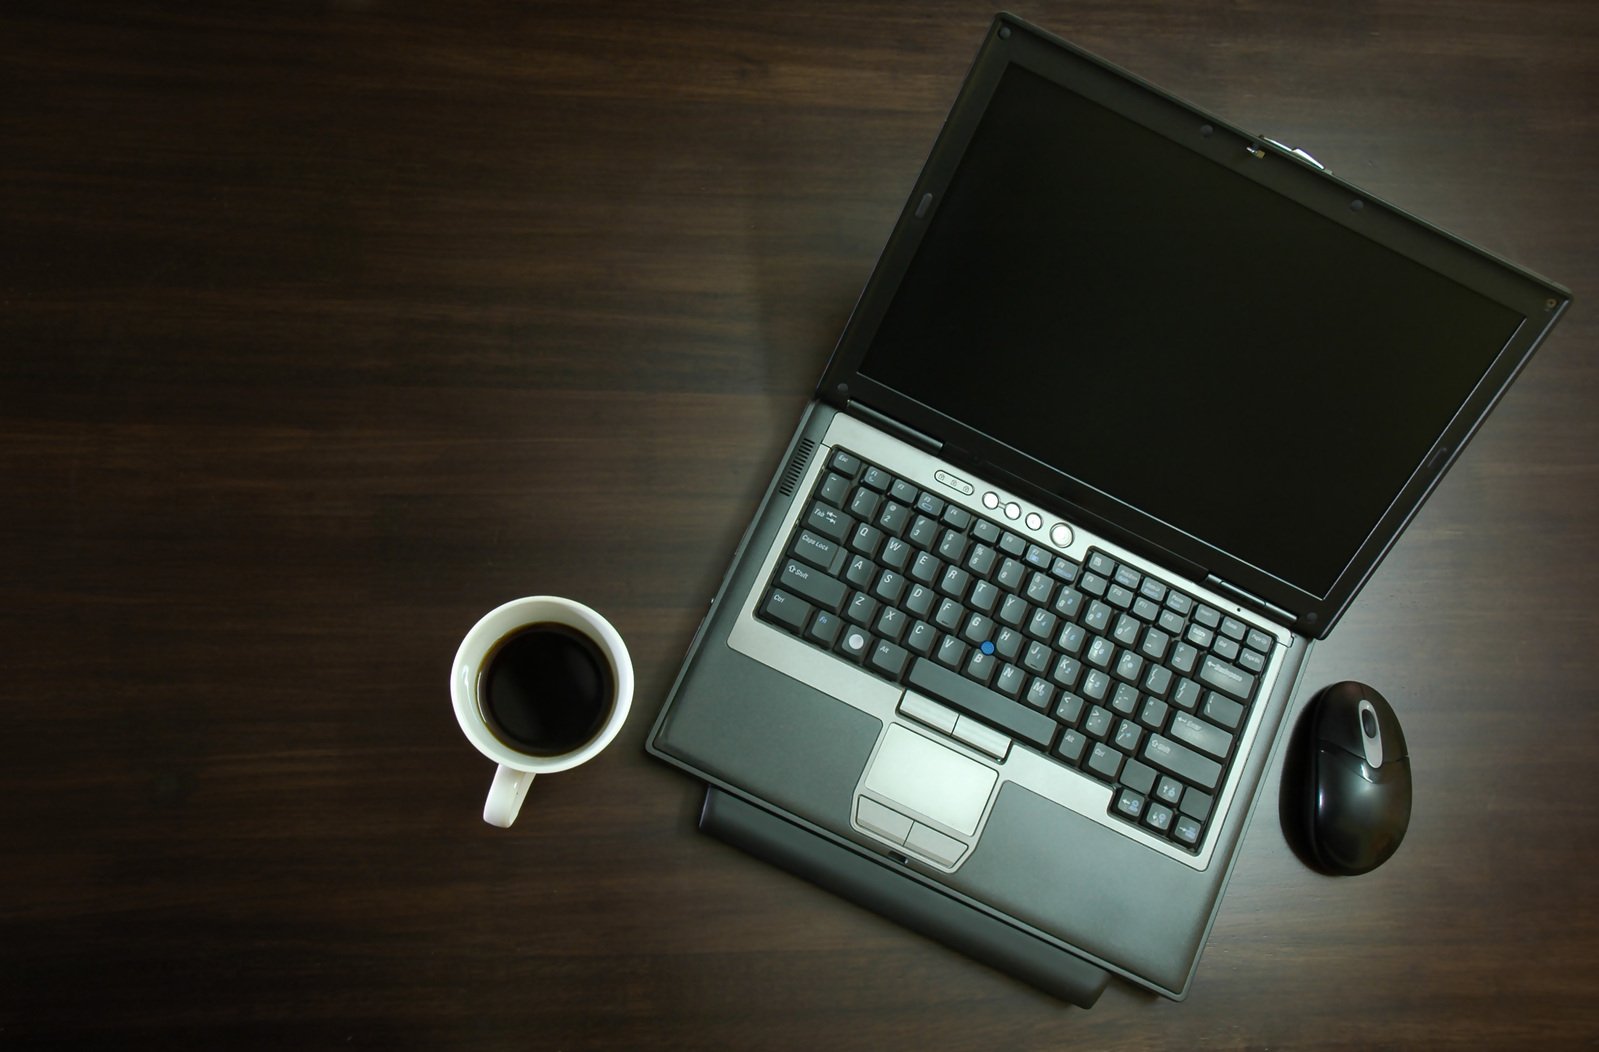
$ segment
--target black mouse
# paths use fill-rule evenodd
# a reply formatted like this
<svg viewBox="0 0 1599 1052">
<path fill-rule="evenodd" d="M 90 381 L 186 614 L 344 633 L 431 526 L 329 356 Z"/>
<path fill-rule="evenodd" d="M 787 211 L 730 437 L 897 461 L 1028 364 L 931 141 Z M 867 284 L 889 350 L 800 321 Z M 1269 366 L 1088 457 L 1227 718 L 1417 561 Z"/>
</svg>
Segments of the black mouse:
<svg viewBox="0 0 1599 1052">
<path fill-rule="evenodd" d="M 1408 751 L 1397 716 L 1385 698 L 1368 685 L 1346 680 L 1326 688 L 1306 707 L 1284 775 L 1282 817 L 1292 845 L 1317 869 L 1332 875 L 1356 875 L 1371 871 L 1389 859 L 1398 848 L 1408 828 L 1413 797 Z"/>
</svg>

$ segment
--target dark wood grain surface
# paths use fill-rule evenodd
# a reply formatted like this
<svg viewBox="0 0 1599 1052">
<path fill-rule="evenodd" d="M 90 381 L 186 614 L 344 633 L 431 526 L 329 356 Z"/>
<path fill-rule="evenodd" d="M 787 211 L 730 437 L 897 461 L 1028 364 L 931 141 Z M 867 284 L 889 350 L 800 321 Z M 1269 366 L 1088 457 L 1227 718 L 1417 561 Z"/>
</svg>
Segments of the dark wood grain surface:
<svg viewBox="0 0 1599 1052">
<path fill-rule="evenodd" d="M 954 95 L 993 10 L 961 3 L 439 4 L 345 0 L 282 5 L 13 3 L 0 8 L 0 954 L 0 1047 L 763 1048 L 1587 1047 L 1599 1040 L 1599 657 L 1599 367 L 1591 303 L 1599 293 L 1599 7 L 1575 0 L 1314 3 L 1036 2 L 1018 12 L 1243 126 L 1301 146 L 1368 190 L 1571 286 L 1578 302 L 1311 664 L 1305 690 L 1353 676 L 1383 688 L 1405 719 L 1418 785 L 1410 837 L 1392 863 L 1364 879 L 1315 876 L 1284 845 L 1273 773 L 1188 1001 L 1176 1005 L 1115 984 L 1090 1013 L 1068 1008 L 693 832 L 698 787 L 644 755 L 641 742 L 723 568 Z M 445 670 L 462 632 L 498 601 L 534 592 L 570 595 L 601 609 L 628 639 L 639 675 L 635 715 L 611 750 L 583 769 L 541 779 L 511 831 L 480 822 L 491 767 L 461 737 L 449 709 Z M 1285 436 L 1315 419 L 1284 413 Z"/>
</svg>

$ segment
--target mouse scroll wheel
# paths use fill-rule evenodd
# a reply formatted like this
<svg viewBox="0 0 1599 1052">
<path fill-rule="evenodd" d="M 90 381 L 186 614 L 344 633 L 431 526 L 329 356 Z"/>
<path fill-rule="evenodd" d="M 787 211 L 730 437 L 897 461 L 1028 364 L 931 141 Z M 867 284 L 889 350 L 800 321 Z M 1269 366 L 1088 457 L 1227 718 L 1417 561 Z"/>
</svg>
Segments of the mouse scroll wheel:
<svg viewBox="0 0 1599 1052">
<path fill-rule="evenodd" d="M 1362 698 L 1358 704 L 1359 717 L 1362 733 L 1361 747 L 1367 764 L 1374 769 L 1382 767 L 1384 750 L 1380 726 L 1372 701 Z"/>
</svg>

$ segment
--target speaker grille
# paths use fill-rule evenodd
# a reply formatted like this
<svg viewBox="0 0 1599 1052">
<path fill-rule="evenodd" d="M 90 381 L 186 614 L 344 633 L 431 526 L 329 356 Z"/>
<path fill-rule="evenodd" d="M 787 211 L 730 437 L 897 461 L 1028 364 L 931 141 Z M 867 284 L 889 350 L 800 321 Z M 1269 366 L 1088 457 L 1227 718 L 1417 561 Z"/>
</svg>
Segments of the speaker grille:
<svg viewBox="0 0 1599 1052">
<path fill-rule="evenodd" d="M 783 474 L 778 487 L 780 494 L 786 497 L 792 496 L 803 476 L 810 457 L 816 448 L 816 443 L 809 439 L 801 439 Z"/>
</svg>

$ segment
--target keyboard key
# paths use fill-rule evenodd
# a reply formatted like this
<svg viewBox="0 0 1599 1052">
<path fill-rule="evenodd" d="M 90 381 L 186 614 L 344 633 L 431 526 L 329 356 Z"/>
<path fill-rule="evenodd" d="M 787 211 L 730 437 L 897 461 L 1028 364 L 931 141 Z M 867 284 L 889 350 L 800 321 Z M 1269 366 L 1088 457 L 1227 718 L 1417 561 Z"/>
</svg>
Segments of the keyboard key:
<svg viewBox="0 0 1599 1052">
<path fill-rule="evenodd" d="M 1214 790 L 1219 781 L 1222 768 L 1218 763 L 1160 734 L 1151 734 L 1145 744 L 1142 753 L 1142 758 L 1154 766 L 1207 790 Z"/>
<path fill-rule="evenodd" d="M 918 620 L 912 623 L 903 641 L 907 649 L 921 656 L 929 656 L 933 651 L 937 643 L 938 631 L 924 621 Z"/>
<path fill-rule="evenodd" d="M 1015 595 L 1007 595 L 1000 607 L 998 618 L 1002 623 L 1012 627 L 1019 627 L 1029 618 L 1031 609 L 1025 600 Z"/>
<path fill-rule="evenodd" d="M 957 600 L 962 599 L 971 580 L 971 575 L 966 571 L 956 566 L 949 566 L 940 579 L 937 586 L 938 590 L 943 594 Z"/>
<path fill-rule="evenodd" d="M 951 669 L 958 669 L 962 666 L 968 648 L 958 638 L 946 634 L 939 643 L 935 659 L 941 664 Z"/>
<path fill-rule="evenodd" d="M 918 618 L 925 619 L 929 617 L 933 609 L 933 605 L 937 598 L 933 590 L 920 583 L 911 587 L 904 600 L 904 606 L 908 613 Z"/>
<path fill-rule="evenodd" d="M 1232 746 L 1232 736 L 1224 730 L 1206 721 L 1179 712 L 1173 719 L 1168 732 L 1171 738 L 1192 746 L 1218 759 L 1225 759 Z"/>
<path fill-rule="evenodd" d="M 1229 729 L 1237 729 L 1244 711 L 1243 706 L 1212 691 L 1207 694 L 1205 702 L 1200 713 L 1207 719 Z"/>
<path fill-rule="evenodd" d="M 1024 559 L 1029 564 L 1041 570 L 1048 570 L 1055 557 L 1048 549 L 1033 543 L 1026 548 Z"/>
<path fill-rule="evenodd" d="M 918 512 L 935 519 L 940 517 L 945 509 L 945 503 L 942 498 L 931 492 L 924 491 L 917 497 L 916 508 Z"/>
<path fill-rule="evenodd" d="M 805 602 L 779 589 L 773 589 L 761 608 L 760 615 L 766 619 L 785 626 L 797 633 L 802 632 L 813 609 Z"/>
<path fill-rule="evenodd" d="M 965 557 L 969 541 L 963 534 L 953 529 L 946 529 L 941 536 L 937 550 L 940 557 L 949 561 L 958 563 Z"/>
<path fill-rule="evenodd" d="M 887 492 L 895 480 L 893 476 L 879 468 L 874 466 L 869 466 L 861 478 L 862 484 L 880 492 Z"/>
<path fill-rule="evenodd" d="M 1083 679 L 1081 691 L 1088 699 L 1095 701 L 1103 701 L 1109 693 L 1111 682 L 1110 677 L 1102 670 L 1094 669 Z"/>
<path fill-rule="evenodd" d="M 906 542 L 896 537 L 888 537 L 878 555 L 878 559 L 886 566 L 899 572 L 905 572 L 915 551 Z"/>
<path fill-rule="evenodd" d="M 1161 776 L 1154 792 L 1155 797 L 1164 803 L 1175 807 L 1182 799 L 1184 788 L 1183 783 L 1169 776 Z"/>
<path fill-rule="evenodd" d="M 847 499 L 850 488 L 850 481 L 843 476 L 836 473 L 830 473 L 824 481 L 819 491 L 820 498 L 835 507 L 843 507 Z"/>
<path fill-rule="evenodd" d="M 897 605 L 906 590 L 908 582 L 903 576 L 891 570 L 885 570 L 879 577 L 872 589 L 872 595 L 885 603 Z"/>
<path fill-rule="evenodd" d="M 973 586 L 967 602 L 974 608 L 986 614 L 992 613 L 999 602 L 1001 593 L 995 585 L 987 581 L 980 580 Z"/>
<path fill-rule="evenodd" d="M 1123 754 L 1104 743 L 1095 743 L 1092 748 L 1085 766 L 1086 770 L 1108 782 L 1114 782 L 1119 772 L 1124 759 Z"/>
<path fill-rule="evenodd" d="M 895 479 L 891 485 L 889 491 L 894 500 L 902 504 L 909 505 L 914 504 L 918 496 L 918 490 L 913 484 L 903 479 Z"/>
<path fill-rule="evenodd" d="M 1063 760 L 1074 765 L 1080 762 L 1088 742 L 1087 738 L 1079 731 L 1068 729 L 1062 735 L 1054 750 L 1055 754 Z"/>
<path fill-rule="evenodd" d="M 806 632 L 806 637 L 831 649 L 836 642 L 839 634 L 845 623 L 839 615 L 825 611 L 816 612 Z"/>
<path fill-rule="evenodd" d="M 1001 537 L 997 546 L 1002 553 L 1019 558 L 1023 556 L 1027 548 L 1027 542 L 1020 536 L 1014 533 L 1006 532 Z"/>
<path fill-rule="evenodd" d="M 1174 812 L 1167 806 L 1157 803 L 1150 803 L 1147 807 L 1143 819 L 1145 824 L 1157 832 L 1164 834 L 1169 830 L 1175 817 Z"/>
<path fill-rule="evenodd" d="M 920 515 L 914 520 L 905 538 L 915 546 L 924 550 L 931 549 L 937 541 L 939 526 L 935 520 L 925 515 Z"/>
<path fill-rule="evenodd" d="M 1136 751 L 1143 735 L 1142 729 L 1133 720 L 1123 719 L 1118 724 L 1112 741 L 1116 748 L 1130 755 Z"/>
<path fill-rule="evenodd" d="M 873 632 L 879 637 L 894 643 L 900 643 L 910 624 L 910 617 L 894 607 L 884 607 L 871 627 Z"/>
<path fill-rule="evenodd" d="M 1146 800 L 1143 795 L 1133 791 L 1124 789 L 1115 797 L 1114 808 L 1117 813 L 1136 822 L 1142 815 L 1146 804 Z"/>
<path fill-rule="evenodd" d="M 986 688 L 998 667 L 999 663 L 992 655 L 986 653 L 979 649 L 973 648 L 969 653 L 964 667 L 962 671 L 965 676 Z"/>
<path fill-rule="evenodd" d="M 1153 730 L 1160 730 L 1165 722 L 1169 709 L 1167 703 L 1156 698 L 1147 698 L 1138 716 L 1138 721 L 1147 728 Z"/>
<path fill-rule="evenodd" d="M 1015 662 L 1019 657 L 1025 640 L 1017 631 L 1007 628 L 999 630 L 993 637 L 996 654 L 1005 660 Z"/>
<path fill-rule="evenodd" d="M 869 558 L 875 557 L 881 545 L 884 538 L 882 531 L 866 523 L 861 523 L 851 536 L 849 543 L 851 549 Z"/>
<path fill-rule="evenodd" d="M 1222 617 L 1221 612 L 1212 607 L 1201 604 L 1194 615 L 1194 619 L 1202 625 L 1208 628 L 1215 629 L 1219 627 Z"/>
<path fill-rule="evenodd" d="M 971 513 L 955 505 L 948 505 L 940 518 L 943 523 L 957 530 L 966 531 L 970 526 L 974 518 Z"/>
<path fill-rule="evenodd" d="M 864 629 L 850 626 L 843 631 L 836 647 L 837 652 L 846 657 L 857 662 L 863 661 L 873 648 L 874 642 Z"/>
<path fill-rule="evenodd" d="M 824 536 L 835 541 L 842 542 L 853 532 L 855 525 L 854 521 L 840 510 L 819 502 L 812 505 L 805 520 L 805 526 L 813 532 Z"/>
<path fill-rule="evenodd" d="M 1180 842 L 1189 847 L 1197 845 L 1201 831 L 1201 824 L 1188 816 L 1179 816 L 1173 828 L 1173 836 Z"/>
<path fill-rule="evenodd" d="M 1018 698 L 1026 684 L 1027 677 L 1024 671 L 1013 664 L 1006 663 L 1001 669 L 993 684 L 994 689 L 1006 696 L 1012 698 Z"/>
<path fill-rule="evenodd" d="M 960 634 L 965 641 L 975 646 L 979 646 L 986 642 L 991 642 L 994 634 L 995 625 L 992 619 L 980 614 L 972 613 L 966 619 Z"/>
<path fill-rule="evenodd" d="M 1183 796 L 1179 810 L 1203 823 L 1209 817 L 1213 803 L 1213 796 L 1194 788 L 1190 787 Z"/>
<path fill-rule="evenodd" d="M 1272 637 L 1257 629 L 1250 629 L 1247 634 L 1246 642 L 1249 647 L 1265 655 L 1269 655 L 1273 644 Z"/>
<path fill-rule="evenodd" d="M 943 564 L 935 557 L 926 552 L 921 552 L 915 557 L 910 566 L 909 575 L 912 579 L 922 584 L 933 584 L 943 573 Z"/>
<path fill-rule="evenodd" d="M 1056 719 L 1065 724 L 1075 725 L 1081 716 L 1084 709 L 1085 703 L 1081 697 L 1070 693 L 1064 693 L 1056 705 L 1054 713 Z"/>
<path fill-rule="evenodd" d="M 1024 702 L 1041 711 L 1048 711 L 1053 703 L 1055 695 L 1055 688 L 1045 679 L 1035 676 L 1029 682 L 1028 688 L 1023 697 Z"/>
<path fill-rule="evenodd" d="M 1095 706 L 1090 709 L 1087 717 L 1083 725 L 1084 732 L 1094 739 L 1104 739 L 1109 733 L 1114 720 L 1113 716 L 1106 708 Z"/>
<path fill-rule="evenodd" d="M 1117 684 L 1111 698 L 1111 709 L 1124 717 L 1131 717 L 1137 710 L 1139 702 L 1139 693 L 1127 683 Z"/>
<path fill-rule="evenodd" d="M 784 566 L 779 575 L 779 583 L 784 590 L 809 601 L 821 608 L 837 613 L 841 610 L 848 595 L 849 591 L 843 582 L 831 577 L 812 567 L 808 567 L 791 559 Z"/>
<path fill-rule="evenodd" d="M 918 658 L 911 663 L 907 683 L 920 693 L 949 705 L 992 725 L 1019 739 L 1042 749 L 1047 749 L 1052 742 L 1057 725 L 1046 715 L 1002 696 L 926 659 Z"/>
<path fill-rule="evenodd" d="M 877 525 L 886 533 L 892 536 L 897 536 L 903 533 L 910 520 L 911 514 L 910 509 L 904 505 L 890 500 L 884 506 L 877 520 Z"/>
<path fill-rule="evenodd" d="M 849 503 L 848 508 L 849 513 L 859 519 L 870 521 L 875 517 L 883 501 L 882 495 L 869 489 L 862 488 L 856 490 Z"/>
<path fill-rule="evenodd" d="M 1184 678 L 1179 680 L 1177 688 L 1172 698 L 1172 702 L 1179 707 L 1191 712 L 1196 710 L 1202 695 L 1203 691 L 1199 684 L 1191 679 Z"/>
<path fill-rule="evenodd" d="M 876 574 L 876 568 L 873 562 L 864 556 L 854 556 L 844 574 L 844 581 L 858 589 L 864 589 L 869 585 Z"/>
<path fill-rule="evenodd" d="M 1241 621 L 1229 616 L 1223 618 L 1220 629 L 1222 635 L 1241 643 L 1245 639 L 1246 627 Z"/>
<path fill-rule="evenodd" d="M 846 619 L 858 625 L 866 626 L 871 624 L 881 607 L 881 603 L 864 592 L 855 592 L 851 597 L 844 611 Z"/>
<path fill-rule="evenodd" d="M 1002 532 L 997 525 L 985 519 L 980 519 L 972 526 L 971 533 L 975 539 L 989 545 L 997 545 Z"/>
<path fill-rule="evenodd" d="M 1022 588 L 1027 572 L 1025 565 L 1016 559 L 1007 557 L 1001 564 L 1000 569 L 995 578 L 996 582 L 1009 591 L 1016 592 Z"/>
<path fill-rule="evenodd" d="M 835 451 L 831 464 L 833 469 L 852 479 L 861 470 L 862 462 L 857 458 L 844 450 L 840 449 Z"/>
<path fill-rule="evenodd" d="M 869 666 L 880 672 L 892 680 L 898 681 L 910 656 L 905 649 L 886 641 L 879 641 L 874 648 L 868 661 Z"/>
<path fill-rule="evenodd" d="M 1154 787 L 1157 775 L 1153 769 L 1135 760 L 1128 759 L 1124 764 L 1118 780 L 1121 784 L 1139 793 L 1147 796 Z"/>
<path fill-rule="evenodd" d="M 1090 553 L 1088 561 L 1088 568 L 1095 573 L 1108 578 L 1114 574 L 1116 566 L 1115 560 L 1103 552 L 1095 550 Z"/>
<path fill-rule="evenodd" d="M 987 577 L 992 571 L 998 557 L 995 549 L 983 544 L 977 544 L 972 546 L 966 560 L 966 567 L 975 575 L 981 577 Z"/>
</svg>

